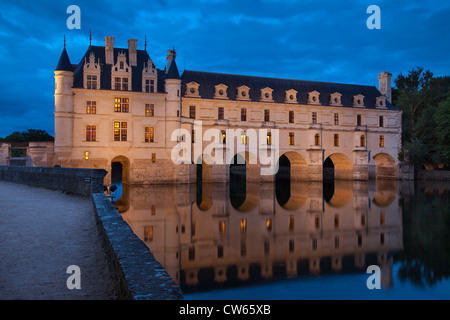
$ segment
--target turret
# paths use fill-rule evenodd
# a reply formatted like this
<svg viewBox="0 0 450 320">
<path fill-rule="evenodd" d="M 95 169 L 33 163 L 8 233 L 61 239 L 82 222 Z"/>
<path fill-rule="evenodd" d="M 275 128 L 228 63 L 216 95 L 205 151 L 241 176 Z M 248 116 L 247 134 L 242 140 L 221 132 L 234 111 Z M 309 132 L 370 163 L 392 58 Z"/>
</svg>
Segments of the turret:
<svg viewBox="0 0 450 320">
<path fill-rule="evenodd" d="M 380 72 L 382 73 L 378 76 L 379 84 L 379 89 L 380 93 L 386 97 L 388 101 L 392 103 L 392 99 L 391 80 L 392 76 L 393 75 L 388 72 Z"/>
<path fill-rule="evenodd" d="M 70 155 L 72 143 L 73 143 L 73 94 L 72 90 L 74 78 L 74 71 L 66 50 L 65 43 L 64 44 L 64 48 L 54 73 L 55 81 L 55 151 L 61 162 Z"/>
</svg>

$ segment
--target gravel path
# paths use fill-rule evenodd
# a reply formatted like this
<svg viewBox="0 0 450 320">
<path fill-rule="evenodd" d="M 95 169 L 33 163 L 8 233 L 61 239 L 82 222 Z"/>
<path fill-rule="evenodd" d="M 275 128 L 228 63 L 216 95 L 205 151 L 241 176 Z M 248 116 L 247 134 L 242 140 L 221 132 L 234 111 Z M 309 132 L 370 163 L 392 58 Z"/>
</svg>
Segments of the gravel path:
<svg viewBox="0 0 450 320">
<path fill-rule="evenodd" d="M 99 300 L 110 300 L 115 298 L 111 276 L 108 269 L 97 230 L 92 203 L 88 198 L 75 195 L 68 195 L 61 192 L 31 187 L 23 185 L 0 181 L 0 299 L 5 300 L 17 299 L 24 300 Z M 65 272 L 70 265 L 78 265 L 81 272 L 81 289 L 68 290 L 66 282 L 71 275 Z"/>
</svg>

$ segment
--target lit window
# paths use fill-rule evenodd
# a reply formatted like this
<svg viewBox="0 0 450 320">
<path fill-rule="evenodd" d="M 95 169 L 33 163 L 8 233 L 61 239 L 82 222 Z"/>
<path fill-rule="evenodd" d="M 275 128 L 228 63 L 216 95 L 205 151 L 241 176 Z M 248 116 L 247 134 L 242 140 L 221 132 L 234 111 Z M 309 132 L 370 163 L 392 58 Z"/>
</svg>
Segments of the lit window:
<svg viewBox="0 0 450 320">
<path fill-rule="evenodd" d="M 114 111 L 117 112 L 129 112 L 129 99 L 127 98 L 115 98 Z"/>
<path fill-rule="evenodd" d="M 226 221 L 223 220 L 219 222 L 219 234 L 224 235 L 226 231 Z"/>
<path fill-rule="evenodd" d="M 154 128 L 152 127 L 145 127 L 145 142 L 154 142 Z"/>
<path fill-rule="evenodd" d="M 361 147 L 365 147 L 365 135 L 361 135 L 360 140 L 360 145 Z"/>
<path fill-rule="evenodd" d="M 243 131 L 241 134 L 241 144 L 247 144 L 247 138 L 246 131 Z"/>
<path fill-rule="evenodd" d="M 268 232 L 272 231 L 272 219 L 267 219 L 266 222 L 266 227 L 267 231 L 270 231 Z"/>
<path fill-rule="evenodd" d="M 267 136 L 267 145 L 271 145 L 272 136 L 270 131 L 269 133 L 268 131 Z"/>
<path fill-rule="evenodd" d="M 319 146 L 320 144 L 320 135 L 318 134 L 316 134 L 314 140 L 315 146 Z"/>
<path fill-rule="evenodd" d="M 222 137 L 222 143 L 225 144 L 226 142 L 226 131 L 224 130 L 221 131 Z"/>
<path fill-rule="evenodd" d="M 219 107 L 218 110 L 218 119 L 224 119 L 224 109 L 223 107 Z"/>
<path fill-rule="evenodd" d="M 246 110 L 247 109 L 243 108 L 241 110 L 241 121 L 246 121 Z"/>
<path fill-rule="evenodd" d="M 146 242 L 153 241 L 153 226 L 145 226 L 144 229 L 144 241 Z"/>
<path fill-rule="evenodd" d="M 334 146 L 338 147 L 339 145 L 339 134 L 334 134 Z"/>
<path fill-rule="evenodd" d="M 379 137 L 379 147 L 384 147 L 384 137 L 385 136 L 381 135 Z"/>
<path fill-rule="evenodd" d="M 294 134 L 295 133 L 291 132 L 289 134 L 289 145 L 294 145 Z"/>
<path fill-rule="evenodd" d="M 148 117 L 154 117 L 154 105 L 152 104 L 146 104 L 145 107 L 145 116 Z"/>
<path fill-rule="evenodd" d="M 86 141 L 96 141 L 96 126 L 94 125 L 87 125 L 86 128 Z"/>
<path fill-rule="evenodd" d="M 316 112 L 312 112 L 312 123 L 315 124 L 317 123 L 317 113 Z"/>
<path fill-rule="evenodd" d="M 85 153 L 85 160 L 89 160 L 89 153 L 87 150 Z"/>
<path fill-rule="evenodd" d="M 190 106 L 189 113 L 189 117 L 193 119 L 195 119 L 196 115 L 195 106 Z"/>
<path fill-rule="evenodd" d="M 247 229 L 247 220 L 245 219 L 241 219 L 240 224 L 240 229 L 242 233 L 245 233 Z"/>
<path fill-rule="evenodd" d="M 96 101 L 87 101 L 86 104 L 86 113 L 89 114 L 96 114 Z"/>
<path fill-rule="evenodd" d="M 269 120 L 270 122 L 270 110 L 264 110 L 264 121 L 268 122 Z"/>
<path fill-rule="evenodd" d="M 114 141 L 127 141 L 127 122 L 114 122 Z"/>
</svg>

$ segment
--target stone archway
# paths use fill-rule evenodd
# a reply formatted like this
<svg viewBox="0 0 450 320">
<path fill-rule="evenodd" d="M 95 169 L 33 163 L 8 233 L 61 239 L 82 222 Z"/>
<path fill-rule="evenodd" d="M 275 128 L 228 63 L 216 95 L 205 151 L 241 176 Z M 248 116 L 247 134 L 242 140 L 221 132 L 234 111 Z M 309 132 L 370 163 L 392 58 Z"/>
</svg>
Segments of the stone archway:
<svg viewBox="0 0 450 320">
<path fill-rule="evenodd" d="M 324 180 L 328 179 L 331 180 L 353 180 L 353 165 L 350 159 L 346 155 L 339 153 L 334 153 L 327 157 L 324 162 Z"/>
<path fill-rule="evenodd" d="M 398 179 L 398 168 L 396 163 L 393 157 L 388 154 L 384 153 L 379 153 L 372 158 L 375 160 L 375 175 L 376 179 Z"/>
</svg>

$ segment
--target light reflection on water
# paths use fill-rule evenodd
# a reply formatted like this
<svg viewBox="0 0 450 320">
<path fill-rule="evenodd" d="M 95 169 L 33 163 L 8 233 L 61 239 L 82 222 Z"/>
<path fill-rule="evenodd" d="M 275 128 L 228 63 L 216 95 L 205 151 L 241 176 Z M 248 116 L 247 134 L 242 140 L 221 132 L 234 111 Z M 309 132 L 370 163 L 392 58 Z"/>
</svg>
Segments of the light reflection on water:
<svg viewBox="0 0 450 320">
<path fill-rule="evenodd" d="M 233 181 L 229 184 L 204 183 L 197 185 L 121 186 L 122 197 L 114 203 L 139 238 L 147 244 L 155 257 L 181 287 L 186 299 L 428 299 L 450 299 L 450 242 L 449 183 L 423 183 L 415 186 L 413 182 L 381 181 L 337 181 L 330 183 L 292 182 L 260 183 Z M 369 290 L 365 284 L 369 275 L 365 271 L 369 265 L 381 266 L 381 290 Z"/>
</svg>

